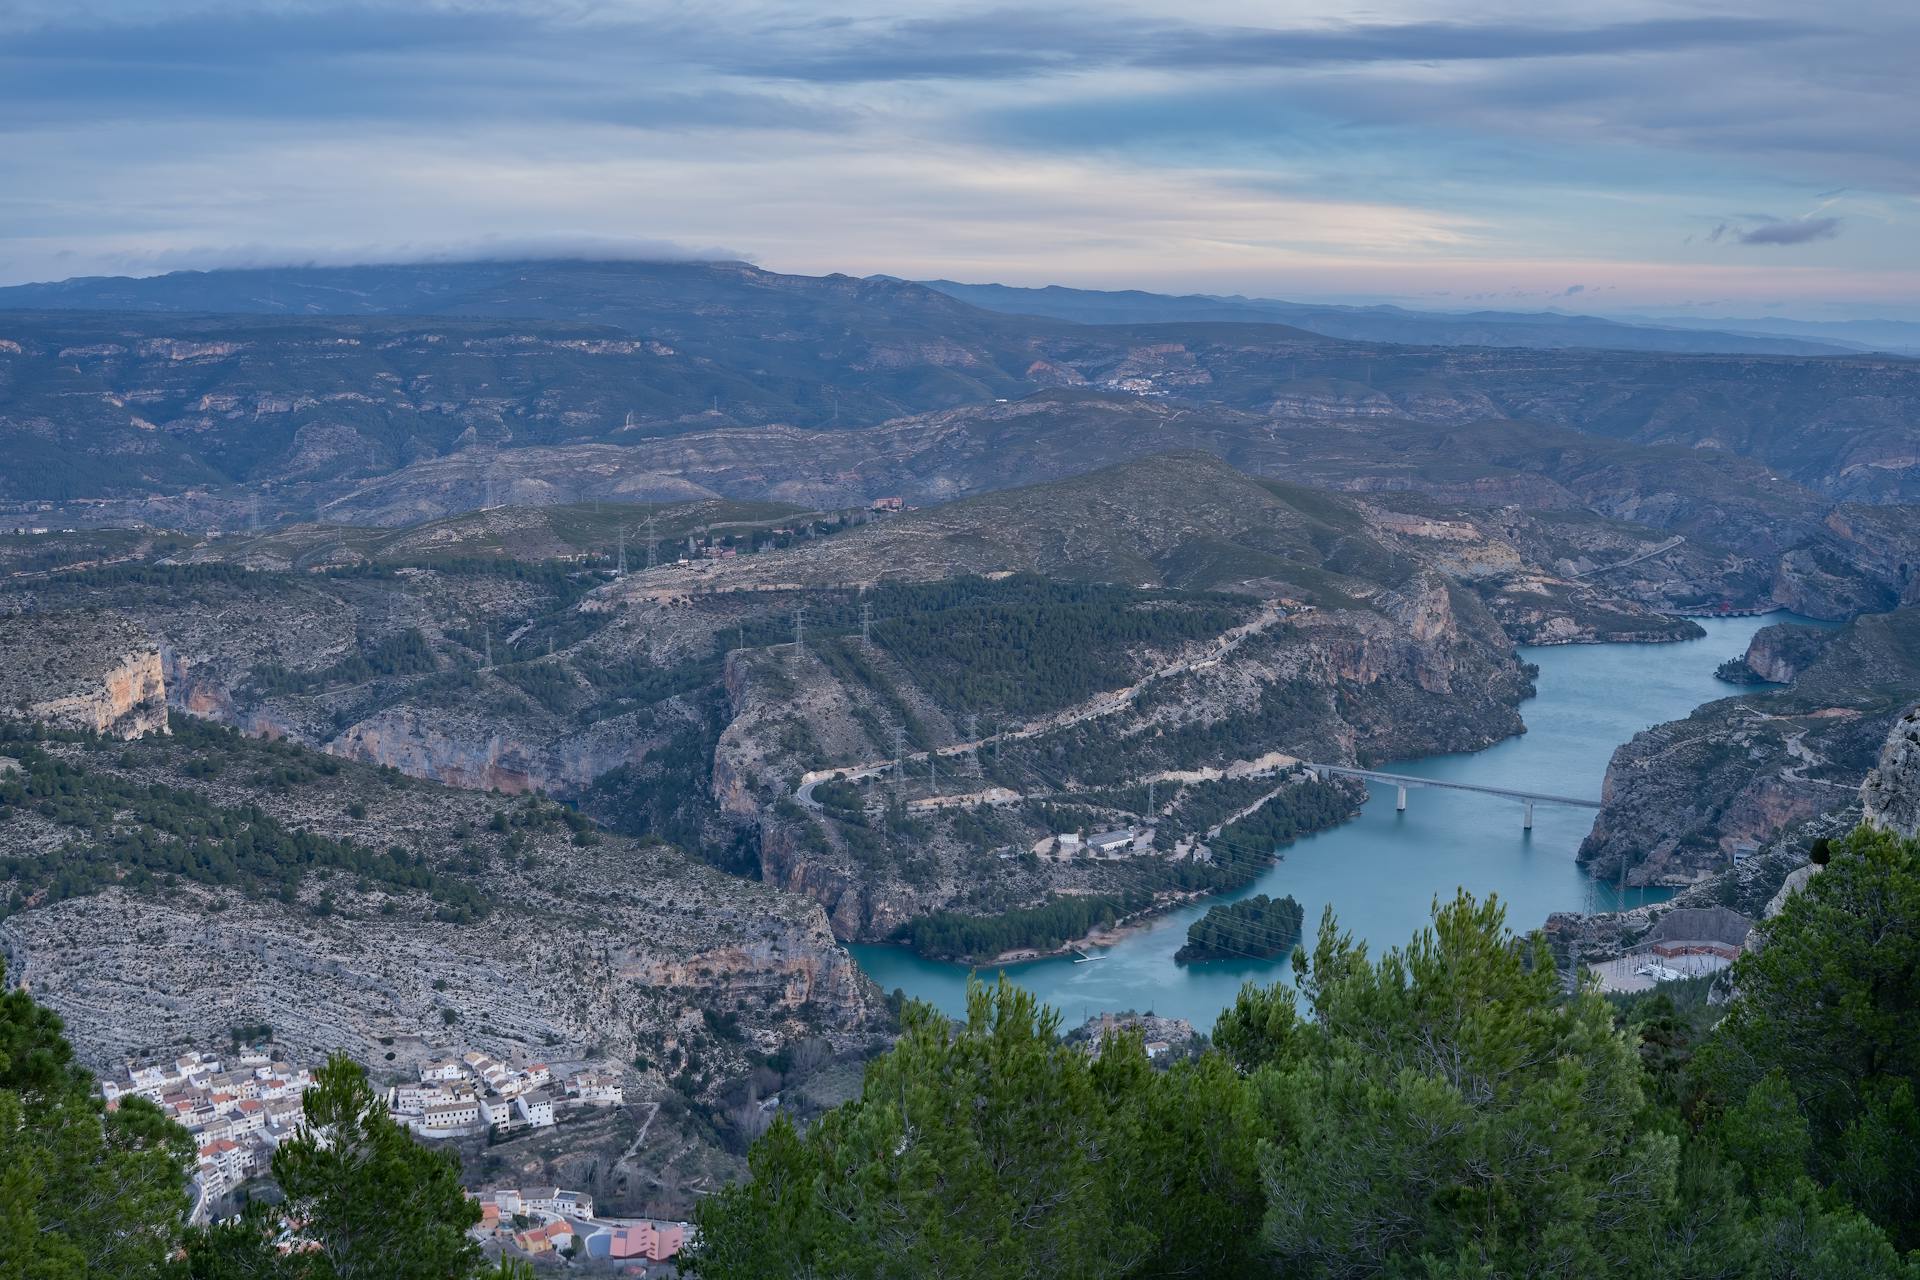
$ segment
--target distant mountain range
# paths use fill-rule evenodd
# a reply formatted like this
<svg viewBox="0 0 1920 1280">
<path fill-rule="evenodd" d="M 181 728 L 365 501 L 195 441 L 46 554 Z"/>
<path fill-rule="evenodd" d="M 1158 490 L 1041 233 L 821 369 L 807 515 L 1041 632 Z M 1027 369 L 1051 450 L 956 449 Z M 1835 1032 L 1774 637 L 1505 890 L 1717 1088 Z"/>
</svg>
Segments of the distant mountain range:
<svg viewBox="0 0 1920 1280">
<path fill-rule="evenodd" d="M 602 496 L 635 445 L 683 441 L 687 457 L 645 480 L 649 500 L 700 497 L 700 476 L 740 471 L 738 489 L 808 504 L 892 493 L 951 496 L 971 485 L 1025 483 L 1013 461 L 1034 443 L 1020 426 L 977 458 L 910 450 L 897 473 L 812 477 L 814 460 L 846 456 L 837 437 L 857 428 L 1066 392 L 1058 413 L 1104 441 L 1112 402 L 1164 405 L 1166 423 L 1102 445 L 1110 461 L 1174 443 L 1203 448 L 1221 413 L 1242 415 L 1240 434 L 1367 424 L 1353 444 L 1390 460 L 1442 430 L 1500 421 L 1550 426 L 1645 446 L 1682 449 L 1724 471 L 1743 459 L 1835 500 L 1911 503 L 1920 489 L 1920 361 L 1879 355 L 1637 350 L 1356 340 L 1280 322 L 1249 301 L 1049 290 L 993 292 L 1002 305 L 1044 300 L 1112 323 L 990 310 L 933 287 L 885 277 L 781 275 L 738 262 L 529 261 L 195 272 L 144 279 L 94 279 L 0 291 L 0 501 L 175 502 L 170 508 L 90 509 L 90 517 L 231 522 L 233 510 L 308 515 L 397 473 L 428 470 L 484 506 L 540 451 L 595 445 L 605 477 L 559 473 L 511 501 L 570 501 Z M 440 505 L 382 500 L 383 519 L 415 519 Z M 1484 328 L 1513 336 L 1523 326 L 1487 319 Z M 1553 317 L 1567 335 L 1585 321 Z M 1696 342 L 1699 333 L 1643 331 Z"/>
<path fill-rule="evenodd" d="M 768 281 L 818 279 L 837 283 L 850 312 L 877 304 L 896 309 L 918 286 L 892 277 L 786 277 L 737 262 L 610 263 L 531 261 L 230 269 L 176 272 L 152 277 L 89 277 L 0 288 L 0 309 L 109 310 L 288 315 L 396 315 L 507 316 L 612 323 L 631 330 L 659 317 L 662 292 L 681 307 L 716 299 L 715 279 L 749 276 Z M 1210 322 L 1280 324 L 1339 339 L 1415 345 L 1575 348 L 1703 354 L 1834 355 L 1867 351 L 1920 352 L 1920 325 L 1894 321 L 1806 322 L 1776 318 L 1710 321 L 1657 317 L 1620 321 L 1585 315 L 1487 310 L 1463 313 L 1293 302 L 1265 298 L 974 284 L 927 280 L 918 307 L 938 314 L 940 295 L 988 312 L 1100 325 Z M 557 284 L 567 305 L 547 305 Z"/>
<path fill-rule="evenodd" d="M 1904 337 L 1904 346 L 1920 349 L 1920 326 L 1885 322 L 1805 326 L 1821 331 L 1810 337 L 1797 322 L 1774 320 L 1725 322 L 1726 328 L 1704 322 L 1656 320 L 1628 323 L 1590 316 L 1540 312 L 1479 311 L 1466 313 L 1416 311 L 1398 307 L 1309 304 L 1238 296 L 1166 295 L 1134 290 L 1104 291 L 1061 287 L 1028 288 L 934 280 L 923 283 L 955 298 L 989 310 L 1093 324 L 1202 322 L 1282 323 L 1331 337 L 1360 341 L 1421 345 L 1600 349 L 1673 353 L 1825 355 L 1901 349 L 1901 343 L 1881 339 Z"/>
<path fill-rule="evenodd" d="M 1720 330 L 1750 335 L 1787 335 L 1824 342 L 1850 344 L 1860 348 L 1905 355 L 1920 355 L 1920 322 L 1885 319 L 1822 321 L 1775 317 L 1736 318 L 1732 317 L 1629 317 L 1630 323 L 1683 328 Z"/>
</svg>

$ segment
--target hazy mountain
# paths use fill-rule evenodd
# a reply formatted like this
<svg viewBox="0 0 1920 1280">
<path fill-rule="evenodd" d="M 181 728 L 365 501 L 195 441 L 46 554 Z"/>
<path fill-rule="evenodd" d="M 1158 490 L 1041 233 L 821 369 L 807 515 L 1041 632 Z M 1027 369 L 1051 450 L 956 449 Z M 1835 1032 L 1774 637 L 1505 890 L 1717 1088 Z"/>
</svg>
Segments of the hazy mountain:
<svg viewBox="0 0 1920 1280">
<path fill-rule="evenodd" d="M 1850 502 L 1904 502 L 1920 496 L 1920 363 L 1883 356 L 1820 357 L 1368 343 L 1331 338 L 1285 324 L 1221 318 L 1102 325 L 987 311 L 920 285 L 890 279 L 777 275 L 742 264 L 557 262 L 217 272 L 0 291 L 0 302 L 61 302 L 58 310 L 0 310 L 0 441 L 12 465 L 0 474 L 0 498 L 17 501 L 224 494 L 249 501 L 265 487 L 302 514 L 377 477 L 426 460 L 594 443 L 615 446 L 692 434 L 710 435 L 705 456 L 727 452 L 726 431 L 777 426 L 829 433 L 1064 389 L 1119 393 L 1166 405 L 1190 435 L 1203 408 L 1289 424 L 1392 420 L 1452 428 L 1499 420 L 1534 422 L 1622 440 L 1750 459 L 1801 485 Z M 565 501 L 594 496 L 588 483 L 516 501 Z M 939 470 L 899 477 L 885 493 L 939 480 Z M 699 497 L 677 479 L 675 488 L 631 497 Z M 247 314 L 176 311 L 221 305 Z"/>
<path fill-rule="evenodd" d="M 1804 320 L 1781 317 L 1747 318 L 1721 317 L 1650 317 L 1644 323 L 1677 328 L 1717 330 L 1752 335 L 1760 334 L 1783 335 L 1849 345 L 1859 349 L 1920 356 L 1920 322 L 1889 319 L 1870 319 L 1835 321 Z"/>
<path fill-rule="evenodd" d="M 1028 288 L 934 280 L 927 286 L 979 307 L 1014 314 L 1049 317 L 1091 324 L 1214 321 L 1287 324 L 1327 336 L 1360 341 L 1431 345 L 1503 346 L 1554 349 L 1575 347 L 1680 353 L 1823 355 L 1875 349 L 1878 344 L 1835 332 L 1823 341 L 1807 336 L 1807 331 L 1782 327 L 1767 333 L 1680 322 L 1623 323 L 1598 317 L 1541 312 L 1422 312 L 1391 306 L 1347 306 L 1206 295 L 1172 296 L 1134 290 L 1104 291 L 1060 287 Z"/>
</svg>

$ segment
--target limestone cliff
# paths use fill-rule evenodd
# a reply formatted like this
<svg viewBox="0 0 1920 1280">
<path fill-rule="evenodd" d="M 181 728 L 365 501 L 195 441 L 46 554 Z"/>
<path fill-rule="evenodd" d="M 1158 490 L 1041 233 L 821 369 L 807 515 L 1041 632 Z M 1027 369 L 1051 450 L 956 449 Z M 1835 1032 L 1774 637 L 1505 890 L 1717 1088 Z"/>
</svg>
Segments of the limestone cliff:
<svg viewBox="0 0 1920 1280">
<path fill-rule="evenodd" d="M 1904 714 L 1890 733 L 1876 766 L 1864 782 L 1861 793 L 1865 820 L 1873 825 L 1909 836 L 1920 836 L 1920 707 L 1915 707 Z"/>
<path fill-rule="evenodd" d="M 1782 623 L 1763 628 L 1751 640 L 1743 660 L 1747 671 L 1758 680 L 1778 684 L 1790 684 L 1819 656 L 1834 633 L 1829 629 Z"/>
<path fill-rule="evenodd" d="M 1911 776 L 1901 763 L 1912 757 L 1899 730 L 1889 743 L 1888 731 L 1920 694 L 1920 610 L 1910 609 L 1859 618 L 1841 631 L 1813 634 L 1800 627 L 1770 627 L 1758 635 L 1753 660 L 1763 671 L 1794 677 L 1791 684 L 1705 704 L 1685 719 L 1649 728 L 1616 750 L 1607 770 L 1602 810 L 1580 851 L 1581 861 L 1600 875 L 1634 884 L 1686 884 L 1730 866 L 1742 849 L 1761 845 L 1777 832 L 1856 804 L 1877 758 L 1881 762 L 1874 804 L 1898 826 L 1912 810 L 1901 798 Z"/>
<path fill-rule="evenodd" d="M 384 709 L 321 744 L 328 753 L 397 769 L 402 773 L 454 786 L 516 794 L 538 791 L 565 794 L 577 792 L 603 773 L 643 759 L 650 739 L 633 733 L 621 734 L 619 725 L 605 722 L 592 730 L 553 737 L 504 717 L 488 718 L 465 709 L 403 706 Z"/>
<path fill-rule="evenodd" d="M 159 648 L 145 630 L 125 617 L 102 611 L 17 614 L 0 617 L 0 713 L 12 713 L 67 728 L 78 728 L 125 740 L 167 730 L 166 686 Z"/>
<path fill-rule="evenodd" d="M 703 1025 L 702 1010 L 737 1016 L 741 1035 L 702 1049 L 719 1077 L 798 1034 L 859 1040 L 874 1023 L 873 993 L 815 905 L 705 867 L 670 845 L 603 834 L 578 838 L 559 820 L 529 824 L 530 815 L 561 811 L 502 796 L 409 782 L 291 748 L 212 736 L 202 728 L 132 756 L 84 742 L 53 745 L 77 769 L 195 792 L 213 804 L 256 806 L 280 823 L 317 829 L 370 850 L 403 843 L 421 868 L 473 884 L 493 906 L 483 920 L 462 922 L 395 882 L 316 872 L 276 897 L 184 878 L 164 897 L 129 888 L 138 877 L 84 897 L 35 894 L 0 926 L 10 976 L 60 1012 L 79 1051 L 94 1066 L 178 1043 L 218 1044 L 235 1024 L 271 1023 L 278 1045 L 306 1058 L 342 1049 L 362 1061 L 404 1071 L 434 1043 L 473 1046 L 495 1054 L 602 1061 L 616 1070 Z M 72 833 L 44 816 L 18 810 L 7 831 L 16 848 L 55 848 Z M 299 780 L 277 790 L 252 789 L 246 781 L 269 765 Z M 206 777 L 183 766 L 210 756 L 225 762 Z"/>
</svg>

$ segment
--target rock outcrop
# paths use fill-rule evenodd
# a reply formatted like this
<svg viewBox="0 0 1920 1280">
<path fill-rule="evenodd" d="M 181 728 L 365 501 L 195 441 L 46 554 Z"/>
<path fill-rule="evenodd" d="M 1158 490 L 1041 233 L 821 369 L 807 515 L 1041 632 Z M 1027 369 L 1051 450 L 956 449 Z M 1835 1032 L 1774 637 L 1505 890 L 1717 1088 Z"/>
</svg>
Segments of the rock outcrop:
<svg viewBox="0 0 1920 1280">
<path fill-rule="evenodd" d="M 1920 707 L 1915 707 L 1904 714 L 1890 733 L 1877 765 L 1864 782 L 1861 793 L 1865 822 L 1909 837 L 1920 836 Z"/>
<path fill-rule="evenodd" d="M 1607 770 L 1601 812 L 1579 855 L 1592 872 L 1636 884 L 1686 884 L 1711 876 L 1782 829 L 1856 805 L 1876 760 L 1881 762 L 1874 802 L 1892 825 L 1911 822 L 1912 800 L 1901 798 L 1914 776 L 1902 764 L 1914 754 L 1897 729 L 1890 744 L 1887 733 L 1920 695 L 1920 609 L 1864 616 L 1840 631 L 1810 636 L 1805 628 L 1770 627 L 1756 636 L 1761 669 L 1794 677 L 1792 684 L 1705 704 L 1687 718 L 1646 729 L 1616 750 Z"/>
<path fill-rule="evenodd" d="M 167 695 L 160 649 L 144 629 L 125 617 L 102 611 L 33 613 L 0 616 L 0 714 L 14 714 L 66 728 L 78 728 L 125 740 L 167 730 Z"/>
<path fill-rule="evenodd" d="M 1817 658 L 1835 633 L 1830 629 L 1783 623 L 1769 626 L 1756 633 L 1750 642 L 1743 660 L 1747 671 L 1757 680 L 1777 684 L 1790 684 Z"/>
<path fill-rule="evenodd" d="M 128 756 L 93 743 L 56 743 L 50 747 L 80 770 L 192 792 L 233 812 L 252 805 L 288 827 L 318 829 L 367 850 L 397 847 L 424 873 L 460 878 L 483 892 L 492 909 L 482 920 L 460 920 L 394 881 L 315 871 L 275 896 L 182 877 L 165 896 L 135 889 L 139 876 L 82 897 L 35 891 L 0 926 L 9 975 L 61 1014 L 83 1059 L 96 1066 L 175 1044 L 219 1044 L 232 1026 L 268 1023 L 285 1050 L 312 1059 L 340 1049 L 376 1067 L 425 1044 L 456 1043 L 499 1054 L 626 1064 L 639 1054 L 657 1063 L 663 1041 L 686 1040 L 706 1012 L 737 1016 L 741 1034 L 712 1043 L 713 1067 L 744 1068 L 747 1048 L 769 1051 L 792 1035 L 862 1038 L 876 1015 L 872 992 L 816 905 L 704 866 L 670 845 L 603 834 L 574 836 L 556 806 L 408 781 L 285 746 L 208 738 L 203 731 Z M 17 810 L 6 834 L 14 849 L 58 848 L 73 832 L 44 816 Z M 268 766 L 298 780 L 274 791 L 250 788 L 246 781 Z M 223 762 L 212 770 L 187 768 L 210 757 Z"/>
</svg>

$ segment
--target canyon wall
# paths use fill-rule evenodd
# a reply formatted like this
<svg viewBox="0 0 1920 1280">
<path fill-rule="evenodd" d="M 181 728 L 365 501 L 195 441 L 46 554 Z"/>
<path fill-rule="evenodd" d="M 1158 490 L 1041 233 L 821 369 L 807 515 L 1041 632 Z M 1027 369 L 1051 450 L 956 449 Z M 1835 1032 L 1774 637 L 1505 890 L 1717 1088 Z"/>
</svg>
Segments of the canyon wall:
<svg viewBox="0 0 1920 1280">
<path fill-rule="evenodd" d="M 63 727 L 81 729 L 125 740 L 167 730 L 167 693 L 160 648 L 142 627 L 119 615 L 97 611 L 19 613 L 0 617 L 0 714 L 13 714 Z"/>
<path fill-rule="evenodd" d="M 1911 837 L 1920 836 L 1920 707 L 1915 707 L 1904 714 L 1890 733 L 1877 765 L 1862 786 L 1862 800 L 1865 820 L 1870 824 Z"/>
</svg>

